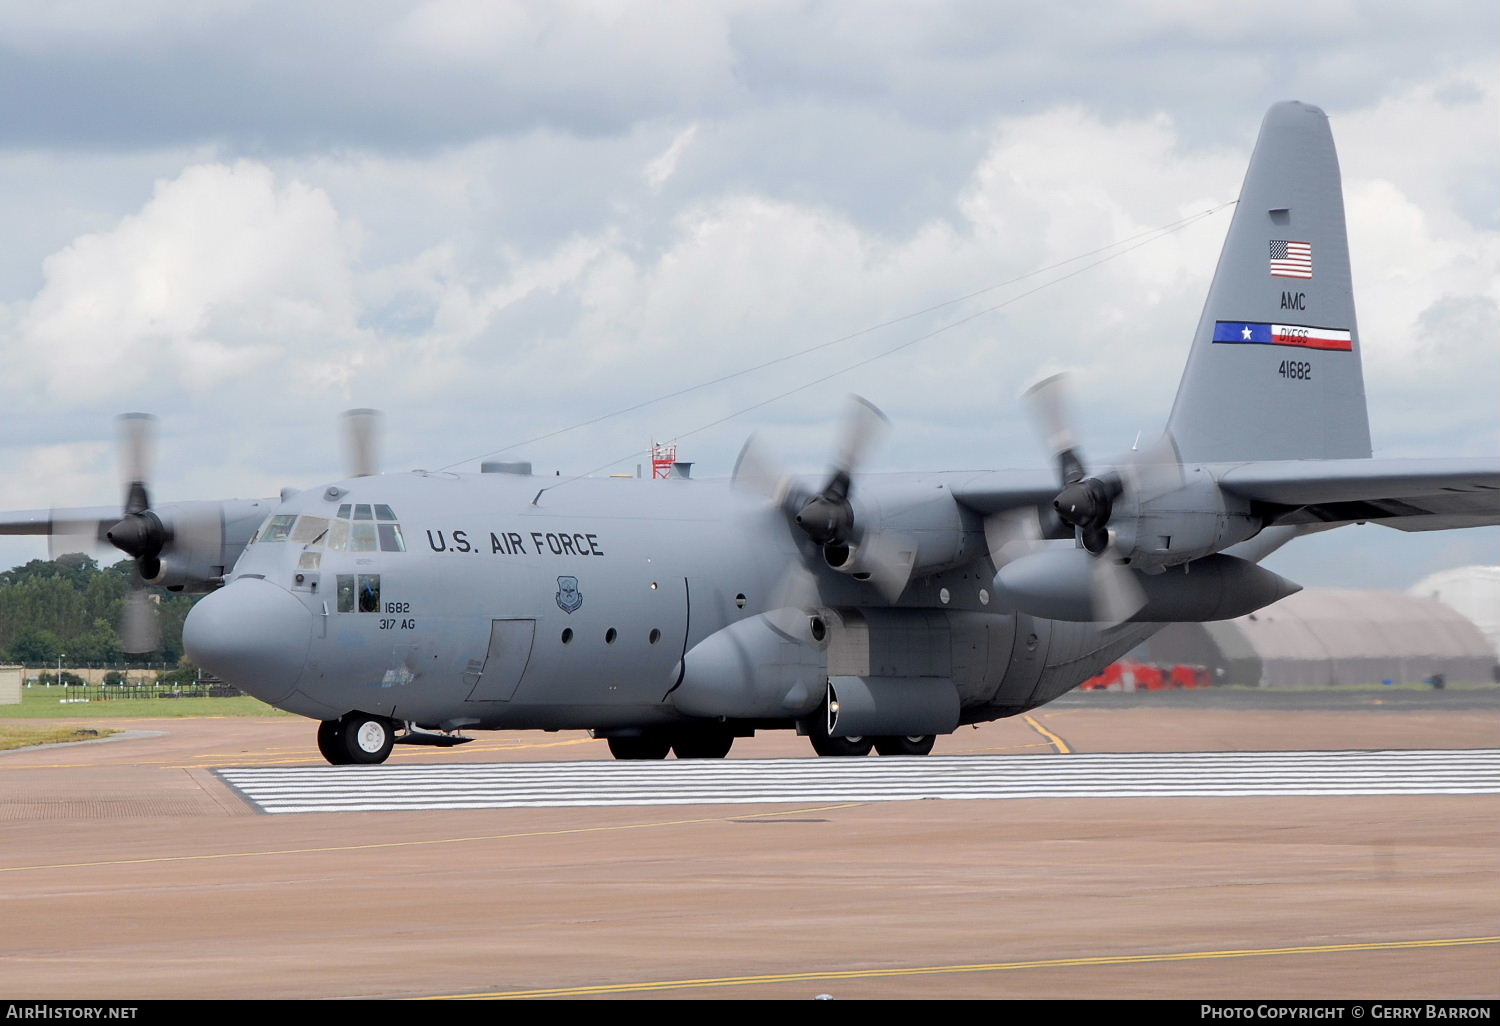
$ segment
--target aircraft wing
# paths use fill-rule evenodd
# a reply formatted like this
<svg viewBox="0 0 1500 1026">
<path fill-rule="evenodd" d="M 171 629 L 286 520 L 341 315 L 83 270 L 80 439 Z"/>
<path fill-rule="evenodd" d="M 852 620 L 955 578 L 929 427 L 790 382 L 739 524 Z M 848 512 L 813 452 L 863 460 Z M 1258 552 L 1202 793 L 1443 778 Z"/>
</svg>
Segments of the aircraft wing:
<svg viewBox="0 0 1500 1026">
<path fill-rule="evenodd" d="M 1445 459 L 1321 459 L 1248 462 L 1215 472 L 1220 487 L 1227 492 L 1269 507 L 1270 523 L 1281 524 L 1371 522 L 1406 531 L 1426 531 L 1500 524 L 1500 460 L 1479 458 L 1449 458 Z"/>
<path fill-rule="evenodd" d="M 1049 507 L 1061 487 L 1056 469 L 1034 469 L 1003 470 L 979 472 L 967 480 L 952 486 L 954 497 L 965 506 L 981 514 L 997 513 L 1028 506 Z"/>
<path fill-rule="evenodd" d="M 0 535 L 33 535 L 46 536 L 54 533 L 76 535 L 92 532 L 99 543 L 105 543 L 105 532 L 119 522 L 122 516 L 120 506 L 83 507 L 17 511 L 0 513 Z"/>
</svg>

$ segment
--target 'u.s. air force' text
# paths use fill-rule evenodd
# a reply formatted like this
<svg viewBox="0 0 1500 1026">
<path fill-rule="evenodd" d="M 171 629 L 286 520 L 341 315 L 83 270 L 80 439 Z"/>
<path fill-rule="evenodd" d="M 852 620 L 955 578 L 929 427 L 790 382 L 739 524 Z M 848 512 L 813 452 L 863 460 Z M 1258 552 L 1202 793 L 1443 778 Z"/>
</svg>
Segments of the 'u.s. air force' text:
<svg viewBox="0 0 1500 1026">
<path fill-rule="evenodd" d="M 432 552 L 485 553 L 496 555 L 547 555 L 585 557 L 605 556 L 597 535 L 592 533 L 564 532 L 476 532 L 474 538 L 465 530 L 429 530 L 425 533 Z M 482 538 L 486 533 L 488 537 L 487 543 Z"/>
</svg>

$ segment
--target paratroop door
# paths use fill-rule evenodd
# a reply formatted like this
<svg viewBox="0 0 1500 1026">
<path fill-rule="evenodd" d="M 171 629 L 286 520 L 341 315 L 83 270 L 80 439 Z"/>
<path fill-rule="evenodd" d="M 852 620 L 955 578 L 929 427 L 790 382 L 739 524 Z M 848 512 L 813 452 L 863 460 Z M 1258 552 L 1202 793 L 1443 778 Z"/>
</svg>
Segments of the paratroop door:
<svg viewBox="0 0 1500 1026">
<path fill-rule="evenodd" d="M 492 621 L 490 640 L 485 660 L 477 682 L 466 700 L 473 702 L 508 701 L 515 693 L 528 665 L 534 638 L 536 621 L 532 619 L 497 619 Z"/>
</svg>

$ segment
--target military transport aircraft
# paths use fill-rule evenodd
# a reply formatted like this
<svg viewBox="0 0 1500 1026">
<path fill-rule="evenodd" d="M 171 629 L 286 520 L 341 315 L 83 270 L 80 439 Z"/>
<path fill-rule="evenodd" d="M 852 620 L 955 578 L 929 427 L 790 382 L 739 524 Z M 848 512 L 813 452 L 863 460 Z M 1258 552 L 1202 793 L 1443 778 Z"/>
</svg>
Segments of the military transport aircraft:
<svg viewBox="0 0 1500 1026">
<path fill-rule="evenodd" d="M 135 557 L 142 581 L 207 594 L 188 616 L 184 645 L 196 663 L 273 705 L 316 719 L 319 749 L 331 763 L 382 763 L 396 743 L 456 745 L 466 729 L 591 729 L 621 759 L 720 757 L 754 730 L 797 729 L 820 755 L 923 754 L 957 726 L 1017 714 L 1058 698 L 1170 621 L 1209 621 L 1246 614 L 1299 589 L 1256 562 L 1296 535 L 1359 521 L 1418 531 L 1500 523 L 1500 459 L 1372 460 L 1339 172 L 1327 118 L 1319 108 L 1287 101 L 1266 115 L 1162 441 L 1091 466 L 1069 437 L 1060 381 L 1045 381 L 1029 394 L 1050 438 L 1056 472 L 955 471 L 859 475 L 859 463 L 883 417 L 857 401 L 827 479 L 784 479 L 748 444 L 731 481 L 532 478 L 526 464 L 489 465 L 484 473 L 374 473 L 368 461 L 349 479 L 267 500 L 150 504 L 138 424 L 130 420 L 125 510 L 36 511 L 0 517 L 3 534 L 85 531 Z M 150 641 L 137 613 L 126 633 L 137 646 Z M 369 415 L 356 413 L 354 439 L 369 442 Z"/>
</svg>

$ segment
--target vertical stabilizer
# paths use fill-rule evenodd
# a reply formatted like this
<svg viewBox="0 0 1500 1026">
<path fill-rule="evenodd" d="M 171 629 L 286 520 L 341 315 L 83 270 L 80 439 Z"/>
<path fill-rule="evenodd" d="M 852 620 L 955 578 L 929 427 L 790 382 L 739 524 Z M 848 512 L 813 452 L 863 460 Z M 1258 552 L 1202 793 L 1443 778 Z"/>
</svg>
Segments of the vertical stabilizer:
<svg viewBox="0 0 1500 1026">
<path fill-rule="evenodd" d="M 1340 174 L 1327 116 L 1319 108 L 1294 101 L 1275 104 L 1265 116 L 1167 427 L 1186 462 L 1311 458 L 1368 458 L 1371 449 L 1349 263 Z"/>
</svg>

